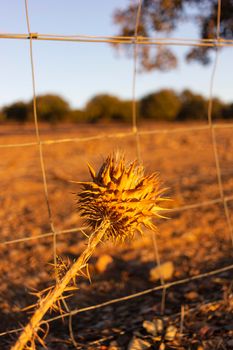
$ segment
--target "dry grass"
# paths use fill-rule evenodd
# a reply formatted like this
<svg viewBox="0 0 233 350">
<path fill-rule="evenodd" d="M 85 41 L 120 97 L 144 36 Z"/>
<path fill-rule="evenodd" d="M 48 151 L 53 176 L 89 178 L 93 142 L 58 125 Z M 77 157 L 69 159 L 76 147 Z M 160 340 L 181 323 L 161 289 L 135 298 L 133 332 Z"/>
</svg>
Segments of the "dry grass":
<svg viewBox="0 0 233 350">
<path fill-rule="evenodd" d="M 141 136 L 142 158 L 148 173 L 157 171 L 162 174 L 164 183 L 170 188 L 169 196 L 173 198 L 176 206 L 200 202 L 219 197 L 215 167 L 210 134 L 207 129 L 193 133 L 182 132 L 178 134 Z M 232 263 L 232 252 L 223 210 L 221 203 L 192 210 L 170 214 L 171 219 L 159 222 L 159 230 L 163 234 L 157 238 L 162 262 L 173 261 L 175 265 L 174 280 L 214 269 Z M 43 191 L 37 147 L 6 149 L 2 150 L 1 164 L 3 189 L 1 194 L 2 204 L 0 212 L 2 241 L 28 236 L 33 236 L 50 231 Z M 154 254 L 150 237 L 146 236 L 116 247 L 109 243 L 99 246 L 90 261 L 90 271 L 95 271 L 91 285 L 81 278 L 79 285 L 80 291 L 68 302 L 71 308 L 81 307 L 135 292 L 154 285 L 149 280 L 149 272 L 154 263 Z M 52 214 L 56 229 L 65 229 L 80 226 L 81 222 L 75 209 L 73 192 L 78 188 L 68 181 L 75 179 L 89 180 L 85 165 L 88 159 L 95 167 L 102 163 L 105 154 L 120 147 L 125 151 L 128 160 L 136 157 L 135 137 L 119 139 L 94 140 L 90 142 L 44 145 L 45 164 L 47 173 Z M 1 303 L 2 331 L 18 327 L 18 322 L 26 323 L 26 317 L 20 310 L 37 300 L 27 294 L 34 289 L 41 290 L 51 285 L 51 267 L 47 264 L 53 261 L 51 236 L 40 240 L 34 240 L 23 243 L 3 246 L 1 252 L 2 281 L 1 286 Z M 140 299 L 140 305 L 136 302 L 121 304 L 117 307 L 83 314 L 74 318 L 74 331 L 78 342 L 88 344 L 107 335 L 115 335 L 118 340 L 118 330 L 129 329 L 126 333 L 130 338 L 131 329 L 138 329 L 143 319 L 152 317 L 160 311 L 160 294 Z M 173 289 L 167 293 L 165 310 L 167 315 L 178 312 L 182 303 L 189 307 L 207 301 L 222 299 L 230 287 L 231 279 L 230 273 L 226 273 L 217 278 L 213 278 Z M 232 129 L 217 130 L 218 147 L 223 175 L 223 184 L 226 195 L 232 195 L 233 179 L 232 164 L 233 156 L 231 151 L 233 147 Z M 91 129 L 81 125 L 76 128 L 63 127 L 51 129 L 45 126 L 42 139 L 67 137 L 89 136 L 99 132 L 106 133 L 126 131 L 124 126 L 96 126 Z M 85 249 L 85 240 L 82 234 L 73 232 L 58 236 L 58 256 L 69 256 L 71 261 Z M 57 322 L 52 325 L 48 343 L 50 349 L 73 348 L 66 342 L 67 334 L 61 324 Z M 20 135 L 18 129 L 10 130 L 2 127 L 1 143 L 30 142 L 36 139 L 27 126 Z M 193 336 L 192 328 L 197 335 L 202 323 L 206 322 L 208 314 L 204 312 L 197 314 L 196 328 L 191 324 L 193 315 L 188 316 L 188 323 L 185 327 L 187 345 L 192 343 Z M 105 276 L 97 273 L 95 269 L 95 260 L 104 253 L 110 254 L 114 259 L 114 264 Z M 230 336 L 229 329 L 222 327 L 221 336 L 226 345 Z M 2 349 L 9 349 L 9 338 L 2 337 Z M 226 308 L 222 313 L 222 323 L 229 316 Z M 214 340 L 214 335 L 208 336 L 207 332 L 204 341 Z M 141 128 L 164 127 L 159 125 L 145 125 Z M 193 300 L 190 295 L 194 290 L 196 294 Z M 233 206 L 230 201 L 231 216 Z M 127 342 L 127 338 L 121 342 Z"/>
</svg>

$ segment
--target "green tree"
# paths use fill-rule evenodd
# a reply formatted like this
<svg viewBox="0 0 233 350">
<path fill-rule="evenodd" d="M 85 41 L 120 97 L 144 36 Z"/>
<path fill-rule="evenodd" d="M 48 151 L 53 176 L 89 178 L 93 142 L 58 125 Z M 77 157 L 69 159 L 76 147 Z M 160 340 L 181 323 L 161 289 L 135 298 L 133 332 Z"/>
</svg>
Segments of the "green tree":
<svg viewBox="0 0 233 350">
<path fill-rule="evenodd" d="M 117 112 L 116 117 L 113 117 L 113 120 L 127 122 L 132 122 L 132 118 L 133 110 L 132 100 L 122 100 L 124 101 L 119 101 L 118 108 L 117 107 L 118 114 Z M 136 101 L 136 112 L 138 118 L 139 116 L 139 103 L 140 102 Z"/>
<path fill-rule="evenodd" d="M 29 113 L 28 104 L 24 102 L 20 101 L 18 101 L 3 108 L 2 112 L 5 117 L 6 120 L 12 120 L 20 122 L 24 122 L 28 120 Z"/>
<path fill-rule="evenodd" d="M 153 120 L 158 120 L 171 121 L 176 119 L 176 117 L 179 112 L 181 105 L 180 99 L 174 91 L 169 89 L 165 89 L 158 92 L 149 94 L 144 97 L 140 100 L 140 117 Z"/>
<path fill-rule="evenodd" d="M 226 119 L 233 119 L 233 103 L 228 103 L 230 104 L 225 104 L 222 114 L 223 114 L 223 118 Z"/>
<path fill-rule="evenodd" d="M 6 116 L 3 111 L 0 110 L 0 122 L 4 122 L 6 120 Z"/>
<path fill-rule="evenodd" d="M 89 100 L 85 108 L 85 112 L 89 121 L 90 120 L 92 122 L 96 122 L 102 120 L 108 121 L 113 120 L 121 120 L 125 118 L 126 118 L 127 111 L 123 111 L 122 105 L 122 101 L 118 98 L 117 97 L 106 94 L 102 94 L 95 96 Z"/>
<path fill-rule="evenodd" d="M 218 0 L 142 0 L 141 12 L 138 30 L 138 35 L 147 37 L 166 36 L 171 33 L 183 22 L 189 21 L 193 23 L 198 27 L 200 38 L 211 39 L 216 38 L 217 32 L 217 24 Z M 177 59 L 174 51 L 170 48 L 162 46 L 150 46 L 140 45 L 138 48 L 138 54 L 142 69 L 147 70 L 158 69 L 166 71 L 177 66 Z M 125 36 L 133 36 L 135 32 L 135 27 L 138 4 L 138 1 L 128 0 L 128 5 L 122 9 L 117 9 L 114 14 L 114 21 L 119 27 L 118 35 Z M 220 37 L 223 39 L 233 39 L 233 0 L 221 0 L 221 16 Z M 185 58 L 189 61 L 195 60 L 205 64 L 210 63 L 210 53 L 215 47 L 192 47 L 188 52 Z M 132 46 L 125 45 L 124 47 L 132 50 Z"/>
<path fill-rule="evenodd" d="M 88 118 L 86 112 L 83 110 L 78 109 L 74 109 L 69 112 L 67 116 L 67 120 L 71 121 L 72 122 L 87 122 L 88 120 Z"/>
<path fill-rule="evenodd" d="M 218 98 L 213 98 L 212 103 L 212 118 L 215 119 L 220 119 L 224 118 L 224 111 L 226 107 L 226 104 Z"/>
<path fill-rule="evenodd" d="M 37 110 L 38 119 L 42 121 L 52 122 L 56 122 L 65 120 L 68 116 L 69 111 L 70 113 L 70 108 L 68 102 L 66 101 L 61 97 L 57 95 L 49 94 L 45 94 L 47 95 L 42 95 L 38 96 L 36 100 Z M 33 101 L 31 101 L 30 104 L 30 119 L 33 119 Z"/>
<path fill-rule="evenodd" d="M 208 103 L 207 101 L 202 95 L 196 94 L 191 91 L 187 89 L 185 90 L 184 90 L 180 96 L 181 102 L 181 107 L 177 117 L 178 120 L 189 120 L 187 119 L 203 120 L 207 118 Z"/>
</svg>

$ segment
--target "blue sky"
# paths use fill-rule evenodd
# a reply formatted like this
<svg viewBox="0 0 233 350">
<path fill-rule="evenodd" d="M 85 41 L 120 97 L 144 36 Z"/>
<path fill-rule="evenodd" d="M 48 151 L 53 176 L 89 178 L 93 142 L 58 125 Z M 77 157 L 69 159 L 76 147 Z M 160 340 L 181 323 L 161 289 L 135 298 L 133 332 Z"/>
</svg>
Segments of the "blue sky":
<svg viewBox="0 0 233 350">
<path fill-rule="evenodd" d="M 37 41 L 33 43 L 36 80 L 36 90 L 38 94 L 47 93 L 55 93 L 64 96 L 73 108 L 82 108 L 93 95 L 100 93 L 108 93 L 124 98 L 132 98 L 132 83 L 133 61 L 122 54 L 117 53 L 109 44 L 89 43 L 78 43 Z M 129 0 L 87 0 L 83 1 L 73 0 L 28 0 L 31 25 L 31 32 L 55 34 L 68 34 L 111 35 L 117 33 L 117 28 L 113 25 L 112 18 L 113 10 L 118 7 L 123 7 L 128 4 Z M 0 89 L 0 106 L 19 100 L 29 100 L 32 95 L 32 90 L 29 51 L 29 42 L 24 40 L 0 39 L 0 76 L 1 80 Z M 157 71 L 137 75 L 136 92 L 138 98 L 145 94 L 163 88 L 173 88 L 180 91 L 186 87 L 208 96 L 212 66 L 204 67 L 197 64 L 185 64 L 183 57 L 188 48 L 178 47 L 174 49 L 180 58 L 179 68 L 168 73 L 161 73 Z M 0 0 L 0 33 L 27 33 L 24 5 L 24 0 Z M 220 52 L 214 87 L 214 94 L 226 101 L 233 101 L 232 85 L 233 77 L 232 63 L 233 59 L 233 48 L 229 48 Z M 174 36 L 194 38 L 198 37 L 197 28 L 189 24 L 184 24 L 178 29 Z"/>
</svg>

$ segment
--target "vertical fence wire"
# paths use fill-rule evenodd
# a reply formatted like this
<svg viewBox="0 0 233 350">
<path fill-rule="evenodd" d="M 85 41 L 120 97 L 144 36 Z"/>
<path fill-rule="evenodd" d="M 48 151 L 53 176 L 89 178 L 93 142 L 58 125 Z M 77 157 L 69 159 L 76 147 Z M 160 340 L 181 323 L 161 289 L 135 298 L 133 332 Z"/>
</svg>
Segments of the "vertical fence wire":
<svg viewBox="0 0 233 350">
<path fill-rule="evenodd" d="M 140 21 L 142 6 L 142 0 L 138 0 L 138 4 L 136 16 L 135 27 L 134 35 L 133 52 L 133 69 L 132 90 L 132 130 L 135 135 L 136 141 L 136 145 L 137 157 L 139 161 L 140 163 L 141 161 L 141 151 L 137 122 L 137 111 L 136 90 L 136 86 L 137 68 L 138 48 L 137 38 L 138 36 L 138 32 Z"/>
<path fill-rule="evenodd" d="M 219 189 L 220 197 L 222 201 L 226 220 L 227 225 L 229 232 L 229 236 L 233 247 L 233 229 L 230 216 L 228 204 L 225 198 L 223 186 L 222 176 L 222 172 L 220 162 L 218 149 L 215 129 L 213 125 L 212 110 L 213 112 L 213 94 L 214 82 L 218 63 L 219 55 L 219 47 L 216 47 L 215 58 L 212 72 L 210 82 L 209 98 L 208 109 L 208 123 L 210 128 L 212 144 L 214 156 L 218 185 Z M 217 41 L 221 40 L 220 34 L 221 16 L 221 0 L 218 0 L 217 16 L 216 23 L 216 39 Z"/>
<path fill-rule="evenodd" d="M 152 243 L 154 251 L 155 259 L 158 269 L 160 283 L 163 288 L 162 288 L 161 307 L 161 313 L 163 316 L 165 312 L 166 296 L 166 290 L 164 278 L 163 273 L 161 267 L 161 261 L 158 246 L 156 235 L 157 234 L 156 230 L 151 232 L 152 236 Z"/>
<path fill-rule="evenodd" d="M 54 263 L 55 275 L 56 277 L 57 253 L 57 242 L 56 231 L 54 226 L 49 198 L 47 180 L 45 165 L 42 146 L 38 121 L 37 108 L 36 85 L 35 72 L 34 65 L 33 48 L 32 39 L 32 35 L 30 27 L 30 20 L 29 13 L 28 0 L 25 0 L 24 5 L 25 3 L 25 11 L 27 27 L 29 37 L 30 53 L 31 75 L 32 80 L 33 100 L 33 108 L 34 122 L 36 135 L 39 151 L 40 164 L 42 173 L 42 177 L 44 190 L 45 199 L 47 207 L 48 216 L 52 233 L 53 233 L 53 259 Z"/>
<path fill-rule="evenodd" d="M 28 33 L 30 37 L 30 57 L 32 78 L 33 96 L 33 109 L 35 128 L 37 140 L 39 148 L 39 152 L 42 175 L 43 181 L 44 191 L 48 214 L 51 230 L 53 234 L 53 257 L 54 271 L 56 282 L 58 278 L 57 271 L 57 235 L 52 217 L 52 213 L 49 199 L 48 188 L 46 173 L 41 140 L 40 135 L 38 120 L 37 111 L 36 86 L 35 71 L 34 66 L 32 36 L 30 28 L 30 21 L 28 4 L 28 0 L 25 0 L 25 10 L 27 25 Z M 62 302 L 66 311 L 66 312 L 70 313 L 68 325 L 69 327 L 70 338 L 74 346 L 74 347 L 78 347 L 73 333 L 72 316 L 71 311 L 67 302 L 65 299 L 62 299 Z"/>
<path fill-rule="evenodd" d="M 135 25 L 133 49 L 133 69 L 132 92 L 132 129 L 136 139 L 136 149 L 138 161 L 141 162 L 142 158 L 140 140 L 139 132 L 137 124 L 137 111 L 136 88 L 137 69 L 138 51 L 138 45 L 137 41 L 140 22 L 140 20 L 142 13 L 142 0 L 138 0 L 138 4 L 137 9 Z M 152 237 L 152 246 L 154 250 L 155 260 L 157 266 L 159 270 L 160 281 L 161 285 L 165 284 L 161 269 L 161 262 L 156 236 L 156 232 L 152 231 L 151 233 Z M 161 314 L 164 314 L 165 310 L 166 292 L 166 288 L 163 288 L 162 292 L 161 305 Z"/>
</svg>

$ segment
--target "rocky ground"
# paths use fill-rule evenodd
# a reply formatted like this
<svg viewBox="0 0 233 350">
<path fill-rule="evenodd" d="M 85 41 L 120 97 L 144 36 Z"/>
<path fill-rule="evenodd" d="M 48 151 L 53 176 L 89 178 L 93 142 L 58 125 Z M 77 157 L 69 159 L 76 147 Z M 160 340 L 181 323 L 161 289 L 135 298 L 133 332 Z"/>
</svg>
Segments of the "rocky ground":
<svg viewBox="0 0 233 350">
<path fill-rule="evenodd" d="M 232 269 L 223 272 L 167 288 L 165 298 L 162 289 L 147 294 L 92 310 L 78 313 L 72 319 L 73 334 L 76 344 L 71 340 L 67 317 L 49 323 L 50 331 L 46 339 L 48 348 L 53 350 L 92 349 L 132 349 L 233 349 L 233 324 Z M 147 172 L 158 171 L 165 186 L 169 188 L 167 193 L 172 199 L 174 208 L 216 200 L 216 203 L 171 212 L 169 220 L 157 221 L 158 229 L 157 240 L 160 258 L 166 282 L 173 282 L 233 264 L 232 246 L 223 204 L 217 200 L 220 196 L 210 130 L 186 131 L 140 135 L 141 156 Z M 44 191 L 39 155 L 38 145 L 2 148 L 0 163 L 2 188 L 0 196 L 1 243 L 0 262 L 1 271 L 0 298 L 0 333 L 16 328 L 25 323 L 30 314 L 22 309 L 37 301 L 31 293 L 51 286 L 54 278 L 51 265 L 54 253 L 52 236 L 15 243 L 9 241 L 26 237 L 34 237 L 51 231 Z M 49 126 L 41 125 L 41 140 L 56 140 L 66 138 L 85 138 L 80 142 L 65 142 L 42 145 L 48 185 L 48 194 L 52 217 L 56 231 L 81 227 L 82 223 L 75 209 L 75 193 L 78 189 L 78 185 L 69 181 L 83 181 L 88 180 L 87 161 L 97 168 L 109 152 L 119 149 L 124 151 L 127 159 L 132 160 L 137 155 L 135 136 L 123 137 L 108 137 L 115 132 L 122 134 L 131 131 L 129 127 L 114 125 Z M 91 282 L 81 277 L 78 284 L 79 290 L 67 301 L 70 309 L 79 309 L 142 291 L 160 285 L 153 245 L 152 233 L 146 231 L 144 236 L 118 246 L 108 243 L 99 245 L 89 264 Z M 221 168 L 224 194 L 229 197 L 233 195 L 233 128 L 215 129 Z M 74 260 L 85 248 L 86 238 L 79 230 L 57 235 L 57 255 L 64 259 Z M 21 126 L 7 125 L 1 126 L 0 144 L 32 143 L 36 141 L 32 125 Z M 141 125 L 141 130 L 184 128 L 192 124 L 160 125 L 156 124 Z M 8 350 L 16 338 L 16 333 L 0 336 L 1 349 Z M 233 214 L 233 201 L 228 200 L 231 219 Z M 96 135 L 102 135 L 102 138 L 85 139 Z M 47 316 L 48 318 L 58 315 L 55 313 Z"/>
</svg>

